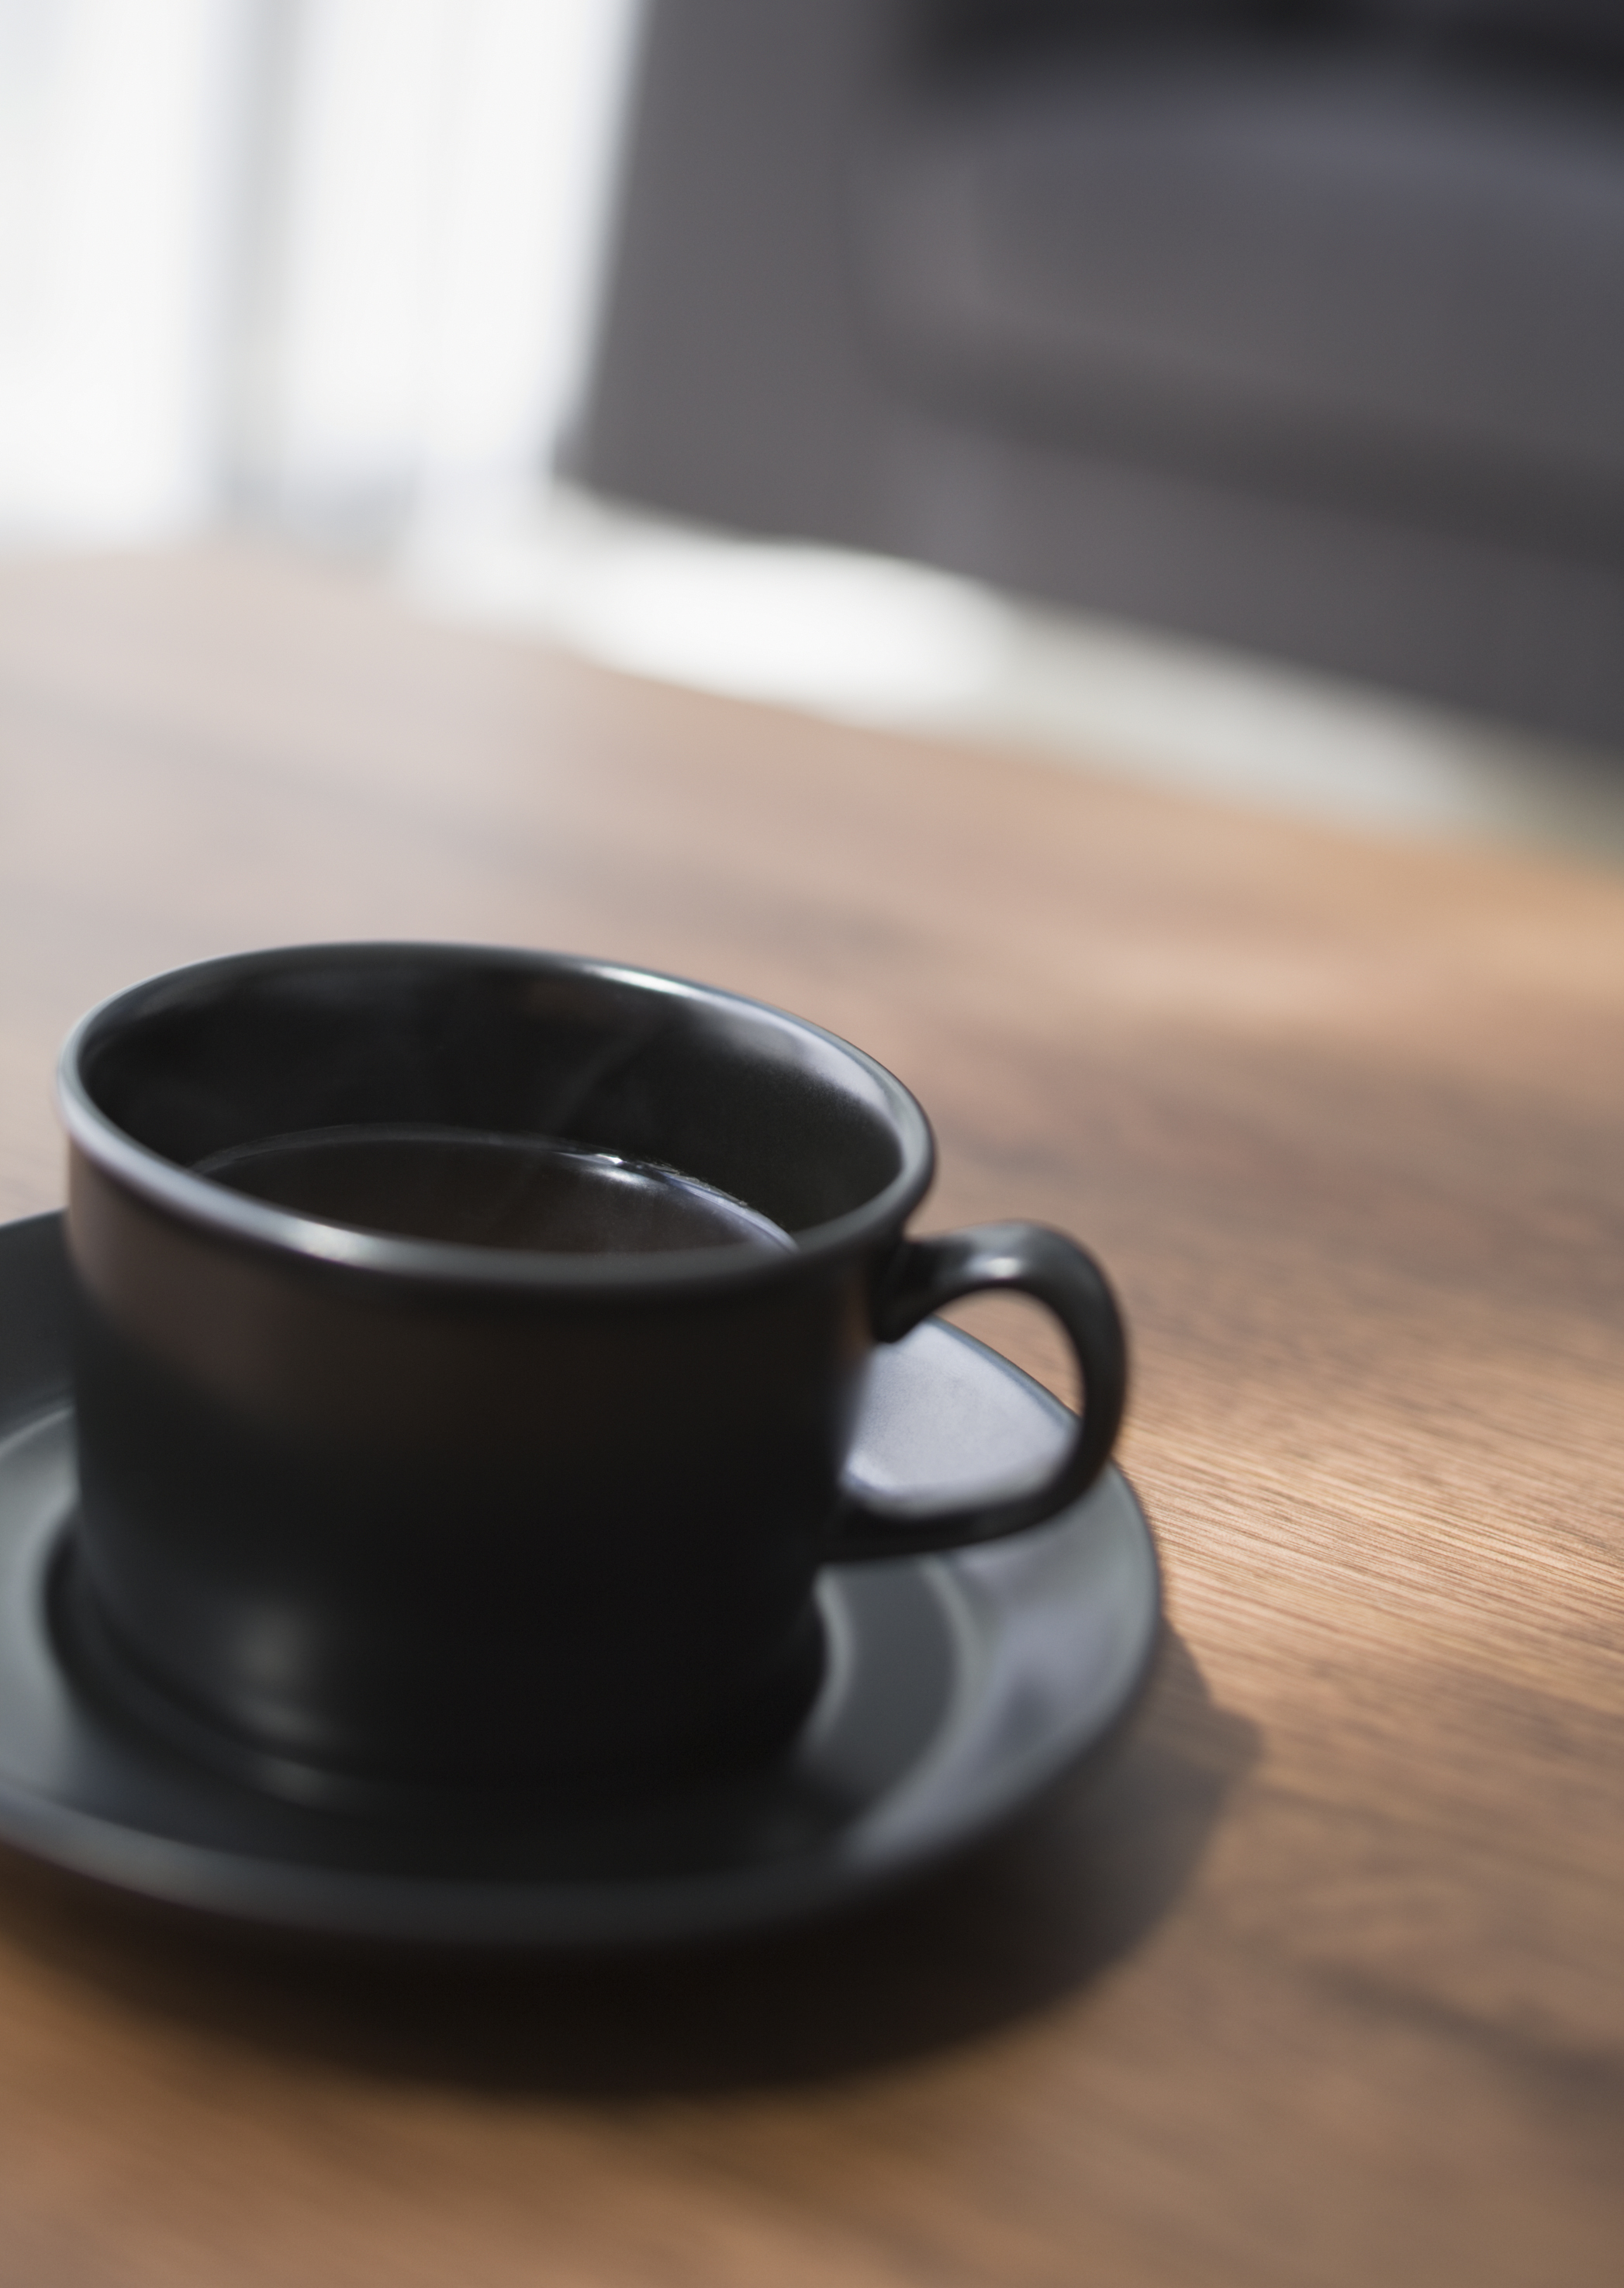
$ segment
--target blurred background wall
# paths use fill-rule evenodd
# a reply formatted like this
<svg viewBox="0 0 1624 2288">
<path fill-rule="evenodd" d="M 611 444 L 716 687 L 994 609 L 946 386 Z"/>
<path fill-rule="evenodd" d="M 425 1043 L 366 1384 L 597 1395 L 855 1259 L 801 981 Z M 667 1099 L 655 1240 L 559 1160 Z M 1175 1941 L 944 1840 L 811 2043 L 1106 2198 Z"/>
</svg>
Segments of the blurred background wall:
<svg viewBox="0 0 1624 2288">
<path fill-rule="evenodd" d="M 1624 0 L 651 0 L 601 344 L 570 462 L 587 484 L 687 515 L 915 557 L 1005 587 L 1612 743 L 1624 743 Z"/>
<path fill-rule="evenodd" d="M 1137 628 L 1614 751 L 1624 746 L 1624 0 L 0 0 L 0 543 L 145 541 L 225 518 L 363 544 L 448 528 L 476 502 L 537 498 L 550 469 L 600 505 L 736 535 L 919 565 L 1114 629 Z M 548 624 L 579 627 L 600 539 L 554 517 L 550 564 L 526 576 Z M 944 689 L 968 655 L 957 602 L 925 646 Z M 641 613 L 671 634 L 697 587 L 689 560 Z M 1097 653 L 1066 706 L 1095 738 Z M 779 616 L 796 641 L 810 614 L 803 584 Z M 915 584 L 909 621 L 953 600 Z M 843 572 L 870 636 L 883 623 Z M 828 581 L 812 618 L 840 618 Z"/>
</svg>

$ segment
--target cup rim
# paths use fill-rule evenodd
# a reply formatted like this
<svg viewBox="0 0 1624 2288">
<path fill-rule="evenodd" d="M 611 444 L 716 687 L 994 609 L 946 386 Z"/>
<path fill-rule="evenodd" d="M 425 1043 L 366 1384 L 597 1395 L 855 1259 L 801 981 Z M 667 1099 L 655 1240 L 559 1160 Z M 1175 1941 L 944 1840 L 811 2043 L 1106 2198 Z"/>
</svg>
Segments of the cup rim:
<svg viewBox="0 0 1624 2288">
<path fill-rule="evenodd" d="M 157 971 L 94 1004 L 72 1027 L 59 1053 L 55 1078 L 56 1104 L 69 1141 L 100 1173 L 194 1228 L 306 1264 L 432 1286 L 567 1296 L 693 1291 L 772 1283 L 860 1248 L 899 1226 L 927 1190 L 934 1172 L 935 1146 L 931 1124 L 915 1097 L 886 1067 L 839 1035 L 766 1001 L 676 975 L 599 957 L 463 941 L 354 940 L 253 949 Z M 897 1132 L 903 1164 L 883 1189 L 842 1216 L 791 1235 L 794 1251 L 767 1251 L 747 1243 L 642 1255 L 585 1255 L 490 1247 L 378 1233 L 319 1220 L 226 1188 L 139 1141 L 95 1104 L 81 1072 L 81 1055 L 91 1037 L 128 1003 L 218 973 L 357 957 L 379 960 L 414 956 L 459 961 L 505 960 L 665 993 L 708 1005 L 749 1011 L 817 1039 L 857 1068 L 878 1091 Z"/>
</svg>

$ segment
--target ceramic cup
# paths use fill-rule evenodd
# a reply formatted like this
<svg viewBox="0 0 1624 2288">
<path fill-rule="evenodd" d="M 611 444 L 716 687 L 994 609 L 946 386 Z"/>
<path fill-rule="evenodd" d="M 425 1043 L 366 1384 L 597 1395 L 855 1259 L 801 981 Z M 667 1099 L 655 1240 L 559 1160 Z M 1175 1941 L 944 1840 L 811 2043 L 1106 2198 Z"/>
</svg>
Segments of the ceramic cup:
<svg viewBox="0 0 1624 2288">
<path fill-rule="evenodd" d="M 1031 1528 L 1080 1497 L 1107 1459 L 1124 1401 L 1124 1336 L 1102 1274 L 1072 1240 L 1021 1222 L 915 1240 L 903 1227 L 932 1178 L 931 1132 L 913 1096 L 871 1058 L 809 1023 L 728 993 L 597 961 L 451 946 L 371 944 L 264 951 L 203 964 L 136 986 L 88 1014 L 64 1048 L 59 1094 L 70 1143 L 69 1246 L 78 1299 L 74 1354 L 81 1490 L 68 1599 L 76 1652 L 107 1686 L 272 1786 L 319 1795 L 327 1778 L 631 1789 L 767 1747 L 794 1727 L 815 1691 L 822 1656 L 812 1587 L 821 1564 L 952 1547 Z M 682 1171 L 771 1219 L 793 1243 L 638 1253 L 552 1254 L 353 1228 L 242 1195 L 197 1168 L 258 1138 L 384 1122 L 539 1138 Z M 1087 1400 L 1073 1438 L 1040 1480 L 963 1505 L 860 1497 L 842 1477 L 869 1355 L 953 1299 L 994 1287 L 1025 1291 L 1055 1312 L 1074 1347 Z"/>
</svg>

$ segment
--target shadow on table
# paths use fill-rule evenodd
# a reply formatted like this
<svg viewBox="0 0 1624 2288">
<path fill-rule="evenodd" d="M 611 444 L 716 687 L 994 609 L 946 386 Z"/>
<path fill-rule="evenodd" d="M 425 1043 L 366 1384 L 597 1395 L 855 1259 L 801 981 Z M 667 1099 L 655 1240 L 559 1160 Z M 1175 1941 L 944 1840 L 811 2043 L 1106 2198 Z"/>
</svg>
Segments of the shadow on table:
<svg viewBox="0 0 1624 2288">
<path fill-rule="evenodd" d="M 1187 1647 L 1169 1631 L 1139 1717 L 1104 1768 L 1080 1773 L 1003 1838 L 933 1880 L 868 1911 L 798 1934 L 633 1965 L 455 1966 L 428 1958 L 294 1948 L 134 1907 L 13 1862 L 6 1867 L 0 1906 L 6 1934 L 51 1969 L 102 1987 L 122 2005 L 179 2018 L 221 2038 L 399 2079 L 583 2098 L 724 2092 L 847 2075 L 971 2040 L 1076 1992 L 1146 1938 L 1192 1880 L 1231 1791 L 1256 1759 L 1256 1728 L 1215 1705 Z"/>
</svg>

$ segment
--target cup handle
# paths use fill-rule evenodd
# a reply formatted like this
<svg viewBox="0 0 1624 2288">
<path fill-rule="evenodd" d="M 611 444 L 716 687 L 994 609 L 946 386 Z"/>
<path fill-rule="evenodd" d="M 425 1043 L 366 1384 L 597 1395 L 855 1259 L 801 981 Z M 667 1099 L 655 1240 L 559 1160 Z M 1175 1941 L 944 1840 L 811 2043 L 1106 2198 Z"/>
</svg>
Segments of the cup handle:
<svg viewBox="0 0 1624 2288">
<path fill-rule="evenodd" d="M 1098 1476 L 1111 1451 L 1121 1419 L 1127 1390 L 1127 1342 L 1118 1307 L 1101 1269 L 1080 1245 L 1057 1230 L 1022 1220 L 972 1227 L 935 1238 L 900 1241 L 875 1290 L 871 1307 L 874 1332 L 882 1342 L 897 1342 L 939 1307 L 972 1293 L 1005 1289 L 1030 1295 L 1053 1311 L 1071 1341 L 1083 1384 L 1084 1409 L 1063 1456 L 1052 1468 L 970 1502 L 943 1505 L 936 1498 L 902 1494 L 872 1498 L 844 1490 L 826 1553 L 830 1562 L 882 1560 L 997 1540 L 1037 1525 L 1081 1498 Z"/>
</svg>

